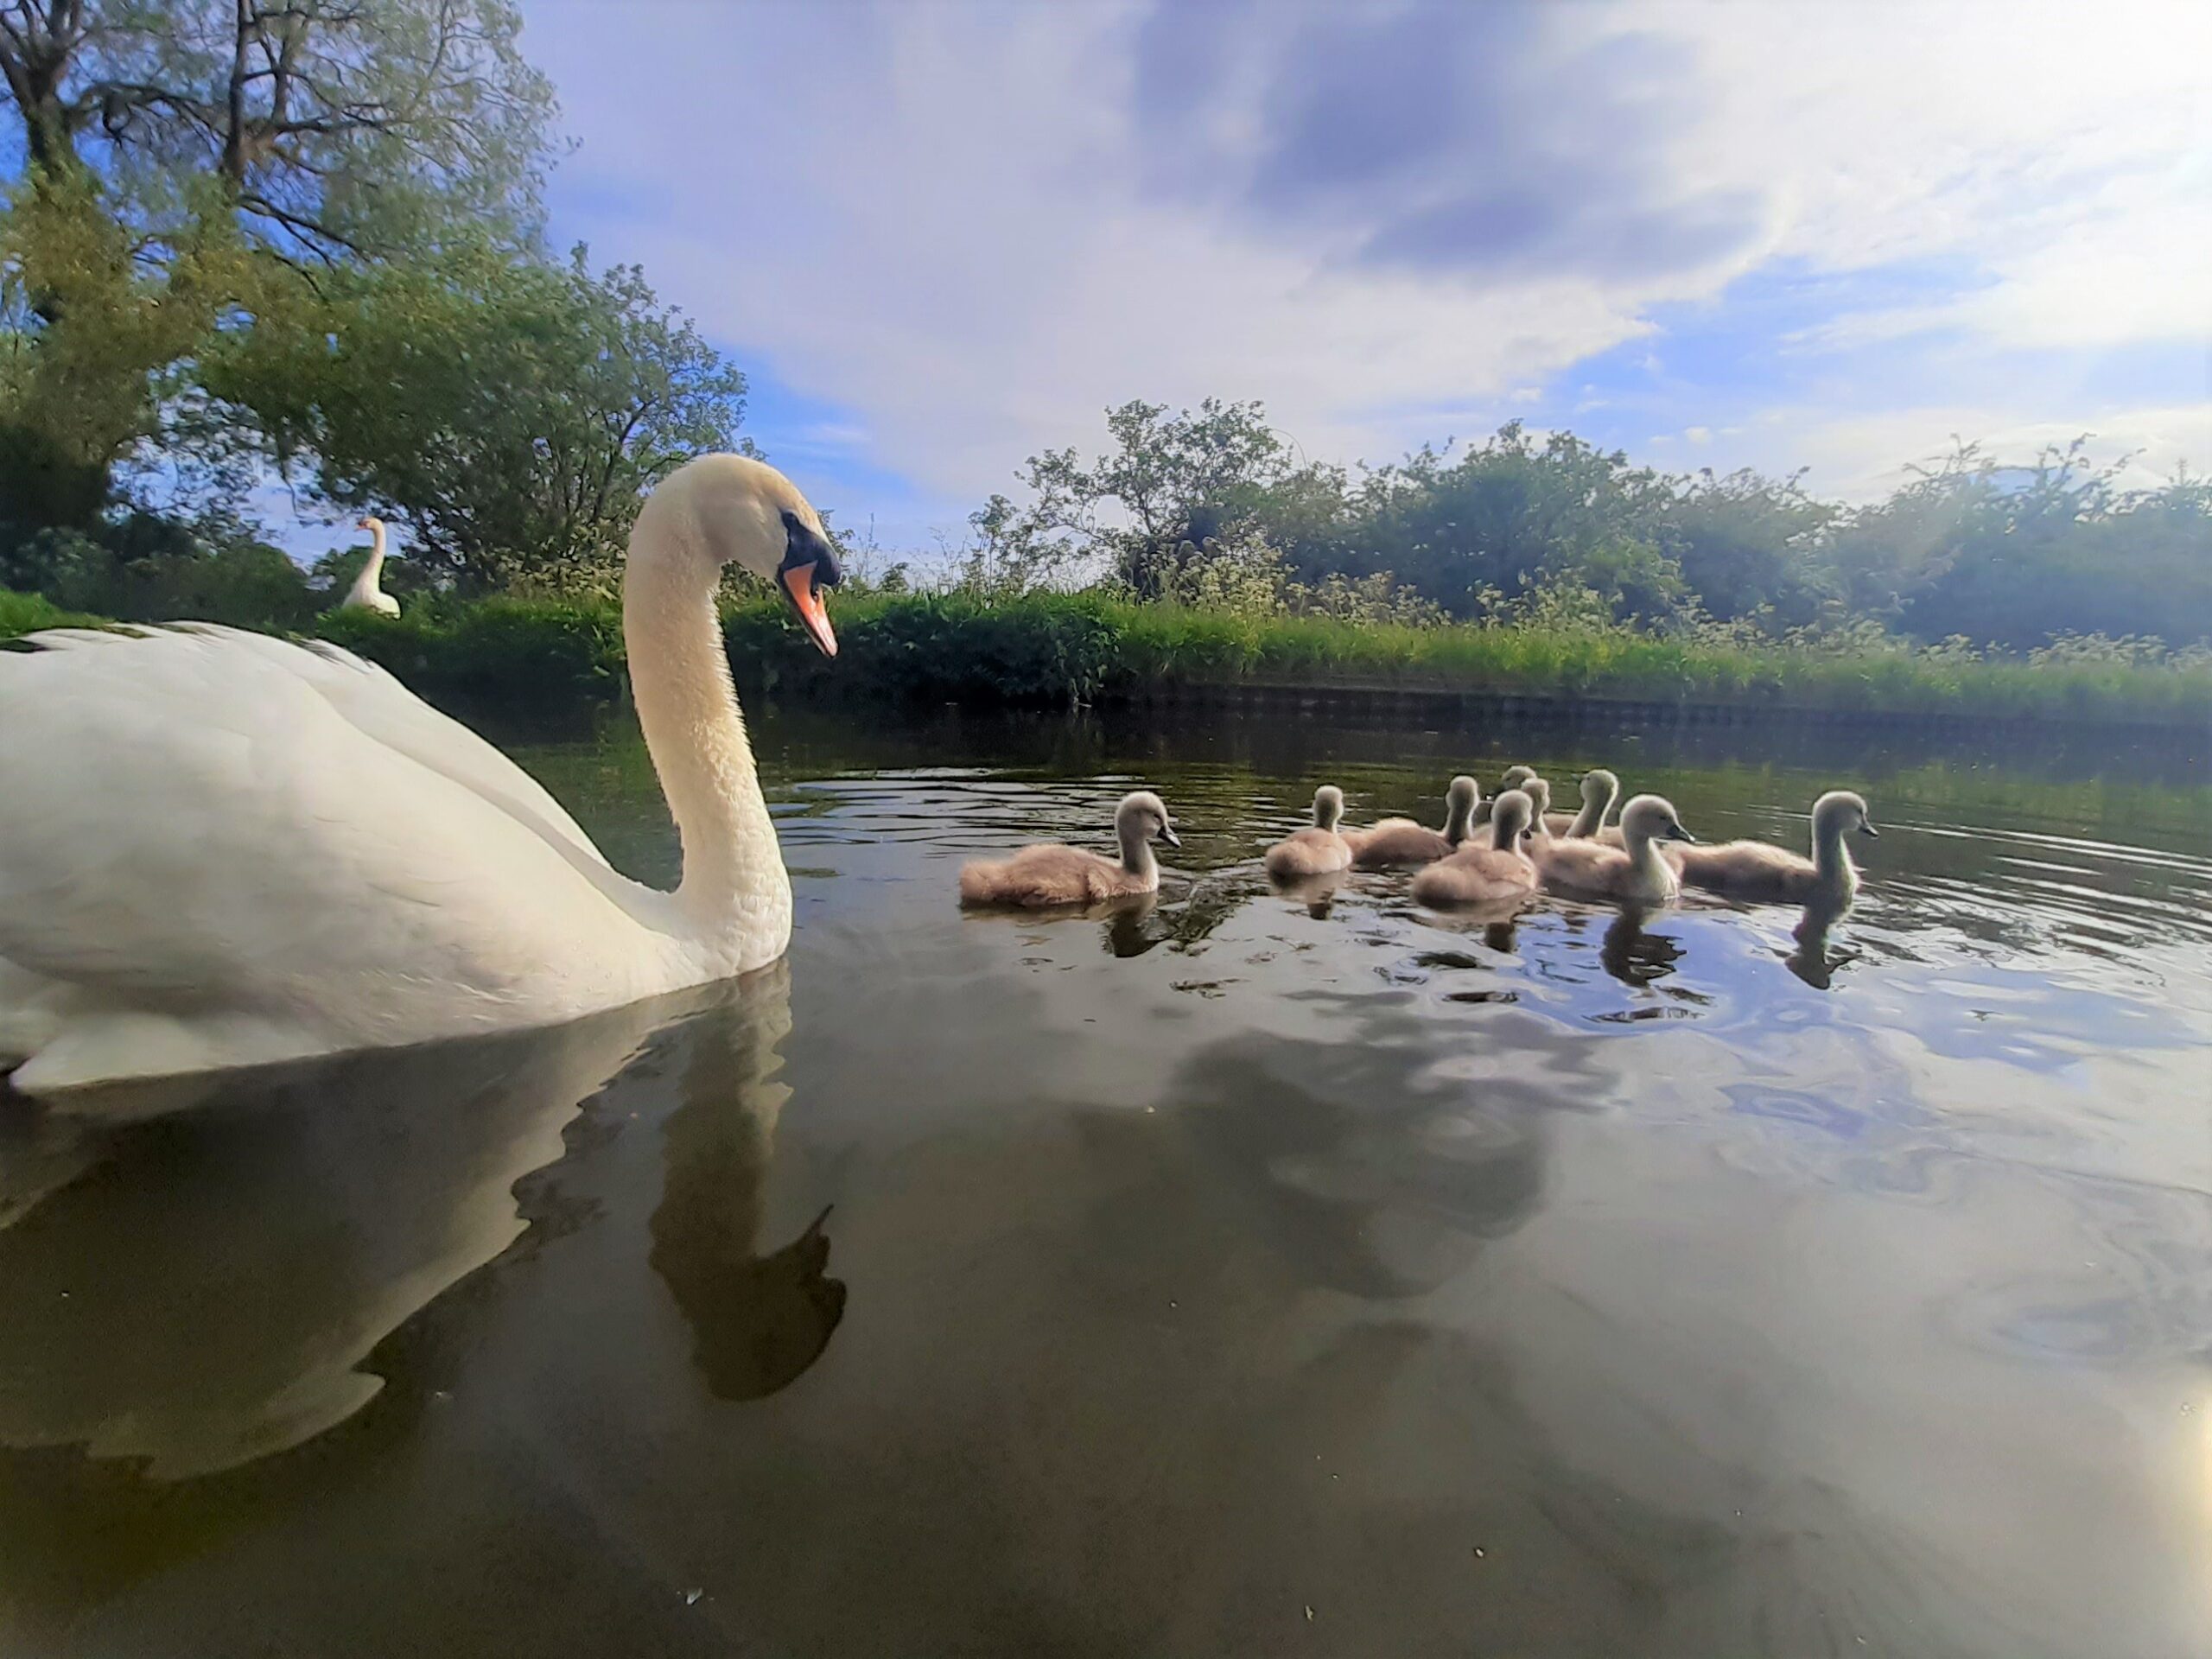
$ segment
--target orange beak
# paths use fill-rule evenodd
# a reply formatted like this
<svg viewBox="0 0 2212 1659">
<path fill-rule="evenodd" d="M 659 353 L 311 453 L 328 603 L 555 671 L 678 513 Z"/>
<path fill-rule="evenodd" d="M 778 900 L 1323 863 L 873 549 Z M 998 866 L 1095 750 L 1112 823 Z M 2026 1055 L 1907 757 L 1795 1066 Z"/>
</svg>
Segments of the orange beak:
<svg viewBox="0 0 2212 1659">
<path fill-rule="evenodd" d="M 815 563 L 809 561 L 787 567 L 779 573 L 779 580 L 813 642 L 824 655 L 834 658 L 837 652 L 837 643 L 821 592 L 815 584 Z"/>
</svg>

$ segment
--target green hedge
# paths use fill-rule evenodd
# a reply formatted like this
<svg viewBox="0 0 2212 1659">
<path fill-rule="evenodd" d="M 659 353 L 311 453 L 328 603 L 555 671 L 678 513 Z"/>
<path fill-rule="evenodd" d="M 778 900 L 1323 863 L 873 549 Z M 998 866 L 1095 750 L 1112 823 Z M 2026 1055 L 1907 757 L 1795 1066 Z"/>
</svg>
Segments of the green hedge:
<svg viewBox="0 0 2212 1659">
<path fill-rule="evenodd" d="M 1689 706 L 2205 727 L 2212 719 L 2212 668 L 2201 660 L 2153 665 L 2095 659 L 2040 664 L 1879 645 L 1847 655 L 1806 649 L 1704 645 L 1638 635 L 1461 627 L 1421 629 L 1133 605 L 1088 594 L 1039 595 L 995 604 L 963 594 L 875 594 L 835 601 L 842 651 L 834 664 L 818 657 L 777 601 L 765 599 L 728 607 L 724 630 L 741 685 L 811 696 L 1063 706 L 1224 686 L 1448 692 Z M 382 664 L 435 702 L 527 712 L 587 709 L 618 698 L 626 675 L 620 612 L 610 605 L 497 599 L 416 604 L 397 620 L 353 610 L 324 615 L 315 632 Z M 41 600 L 0 591 L 0 639 L 71 620 Z"/>
</svg>

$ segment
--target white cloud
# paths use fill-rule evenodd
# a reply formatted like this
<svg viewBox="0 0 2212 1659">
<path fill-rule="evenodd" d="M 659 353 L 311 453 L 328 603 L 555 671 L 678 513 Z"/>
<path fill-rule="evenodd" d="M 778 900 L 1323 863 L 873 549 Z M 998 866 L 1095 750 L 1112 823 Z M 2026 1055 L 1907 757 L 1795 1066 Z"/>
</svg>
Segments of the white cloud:
<svg viewBox="0 0 2212 1659">
<path fill-rule="evenodd" d="M 1363 264 L 1350 233 L 1255 223 L 1200 192 L 1149 189 L 1131 79 L 1141 7 L 635 5 L 623 12 L 623 51 L 607 52 L 602 8 L 533 6 L 527 48 L 554 73 L 582 153 L 567 165 L 576 197 L 631 200 L 620 219 L 595 227 L 599 257 L 643 260 L 658 286 L 749 359 L 855 416 L 871 460 L 952 499 L 1004 486 L 1020 457 L 1049 444 L 1096 442 L 1101 409 L 1127 398 L 1256 397 L 1318 457 L 1382 457 L 1436 431 L 1435 409 L 1500 410 L 1576 360 L 1649 333 L 1652 305 L 1715 296 L 1736 274 L 1772 257 L 1830 270 L 1944 257 L 1986 273 L 1972 294 L 1835 325 L 1821 346 L 1935 326 L 1959 327 L 1989 350 L 2202 338 L 2208 214 L 2191 79 L 2212 54 L 2212 7 L 1907 5 L 1571 8 L 1544 14 L 1581 48 L 1628 51 L 1654 35 L 1681 43 L 1700 80 L 1694 118 L 1670 129 L 1664 176 L 1762 202 L 1758 233 L 1735 254 L 1655 276 L 1534 270 L 1478 276 Z M 1997 360 L 1961 362 L 1960 430 L 1986 434 L 2096 425 L 2095 410 L 2013 404 Z M 1804 452 L 1840 457 L 1878 428 L 1914 454 L 1930 410 L 1851 416 L 1806 408 L 1788 413 Z M 1206 130 L 1250 145 L 1263 52 L 1240 35 L 1229 77 L 1205 107 Z M 2185 438 L 2191 412 L 2148 411 Z"/>
</svg>

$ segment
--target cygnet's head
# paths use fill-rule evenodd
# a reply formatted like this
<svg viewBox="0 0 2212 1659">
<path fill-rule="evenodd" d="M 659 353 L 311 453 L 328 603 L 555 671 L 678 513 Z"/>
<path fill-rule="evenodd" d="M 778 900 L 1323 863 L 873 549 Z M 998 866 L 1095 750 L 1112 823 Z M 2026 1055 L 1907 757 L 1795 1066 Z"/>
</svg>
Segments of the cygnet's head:
<svg viewBox="0 0 2212 1659">
<path fill-rule="evenodd" d="M 1535 769 L 1524 765 L 1516 765 L 1508 769 L 1503 775 L 1501 785 L 1502 791 L 1520 788 L 1527 781 L 1535 776 Z"/>
<path fill-rule="evenodd" d="M 1617 776 L 1608 769 L 1598 768 L 1587 772 L 1581 780 L 1580 792 L 1583 803 L 1609 802 L 1618 797 L 1620 787 Z"/>
<path fill-rule="evenodd" d="M 1462 774 L 1453 778 L 1447 786 L 1446 800 L 1448 808 L 1455 813 L 1462 814 L 1470 813 L 1478 805 L 1480 798 L 1479 785 L 1473 777 Z"/>
<path fill-rule="evenodd" d="M 1501 849 L 1517 850 L 1530 831 L 1535 809 L 1530 797 L 1522 789 L 1504 791 L 1493 800 L 1491 822 L 1494 846 Z"/>
<path fill-rule="evenodd" d="M 1656 795 L 1642 795 L 1630 801 L 1621 815 L 1621 828 L 1624 838 L 1650 841 L 1679 841 L 1694 842 L 1698 839 L 1683 827 L 1671 803 Z"/>
<path fill-rule="evenodd" d="M 734 563 L 778 587 L 814 643 L 825 655 L 835 656 L 837 646 L 822 594 L 842 581 L 842 565 L 815 510 L 786 476 L 763 461 L 738 454 L 717 454 L 694 458 L 657 486 L 639 515 L 638 533 L 664 533 L 677 549 L 707 558 L 716 567 Z"/>
<path fill-rule="evenodd" d="M 1548 781 L 1540 777 L 1532 776 L 1520 785 L 1520 789 L 1529 798 L 1533 823 L 1535 815 L 1548 810 L 1550 803 L 1550 788 Z"/>
<path fill-rule="evenodd" d="M 1332 785 L 1325 785 L 1317 789 L 1313 798 L 1313 810 L 1314 825 L 1325 830 L 1333 830 L 1341 820 L 1344 809 L 1344 798 L 1340 788 Z"/>
<path fill-rule="evenodd" d="M 1816 836 L 1840 835 L 1853 830 L 1869 837 L 1878 837 L 1878 832 L 1872 822 L 1866 802 L 1859 794 L 1847 791 L 1833 791 L 1821 795 L 1813 808 L 1813 823 Z"/>
<path fill-rule="evenodd" d="M 1157 839 L 1178 848 L 1181 843 L 1162 800 L 1154 793 L 1145 790 L 1129 793 L 1119 803 L 1116 816 L 1116 830 L 1125 844 Z"/>
</svg>

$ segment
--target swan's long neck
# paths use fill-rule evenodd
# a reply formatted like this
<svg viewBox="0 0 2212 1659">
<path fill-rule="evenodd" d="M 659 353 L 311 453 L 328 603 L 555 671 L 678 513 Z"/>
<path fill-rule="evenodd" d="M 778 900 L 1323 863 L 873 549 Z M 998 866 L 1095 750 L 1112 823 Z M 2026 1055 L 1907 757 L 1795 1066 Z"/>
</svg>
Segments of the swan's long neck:
<svg viewBox="0 0 2212 1659">
<path fill-rule="evenodd" d="M 1832 885 L 1850 880 L 1854 874 L 1845 842 L 1845 830 L 1840 821 L 1815 822 L 1813 830 L 1813 856 L 1817 874 L 1823 884 Z"/>
<path fill-rule="evenodd" d="M 1637 880 L 1646 887 L 1656 885 L 1662 888 L 1671 886 L 1675 880 L 1674 873 L 1661 856 L 1649 835 L 1623 826 L 1624 846 Z"/>
<path fill-rule="evenodd" d="M 1596 836 L 1603 827 L 1605 819 L 1613 803 L 1614 791 L 1605 790 L 1600 793 L 1585 799 L 1568 832 L 1569 838 L 1587 838 Z"/>
<path fill-rule="evenodd" d="M 1443 834 L 1446 842 L 1455 847 L 1467 840 L 1476 804 L 1472 797 L 1447 797 L 1447 817 Z"/>
<path fill-rule="evenodd" d="M 1156 871 L 1156 861 L 1150 839 L 1142 824 L 1134 820 L 1116 824 L 1122 864 L 1125 870 L 1141 879 L 1150 879 Z"/>
<path fill-rule="evenodd" d="M 624 631 L 637 717 L 681 837 L 683 861 L 677 899 L 709 941 L 766 942 L 773 953 L 789 936 L 791 888 L 731 680 L 715 604 L 720 565 L 689 541 L 683 519 L 647 502 L 632 532 L 625 579 Z"/>
<path fill-rule="evenodd" d="M 380 573 L 385 560 L 387 549 L 385 527 L 379 522 L 372 530 L 372 543 L 370 556 L 357 576 L 351 590 L 351 597 L 357 601 L 367 601 L 380 592 Z"/>
</svg>

